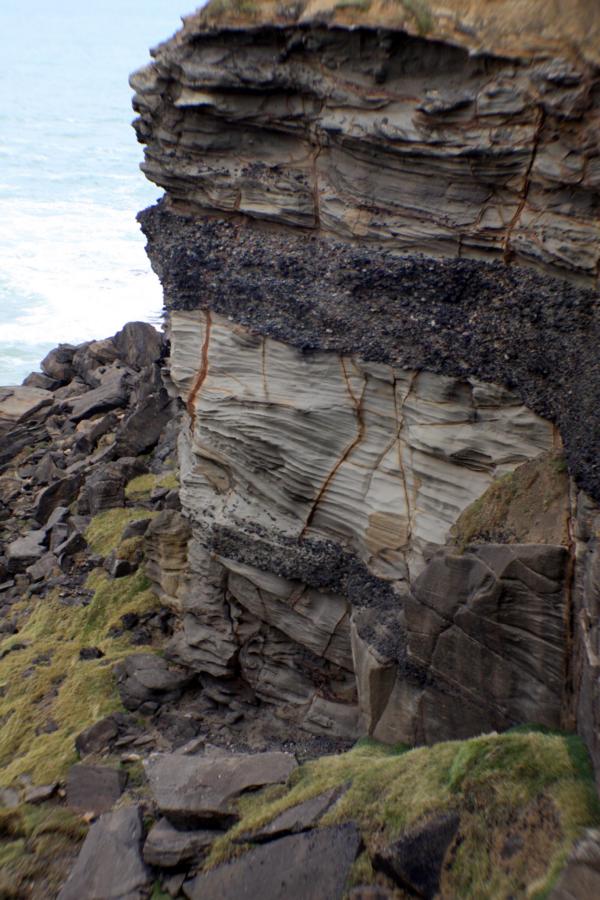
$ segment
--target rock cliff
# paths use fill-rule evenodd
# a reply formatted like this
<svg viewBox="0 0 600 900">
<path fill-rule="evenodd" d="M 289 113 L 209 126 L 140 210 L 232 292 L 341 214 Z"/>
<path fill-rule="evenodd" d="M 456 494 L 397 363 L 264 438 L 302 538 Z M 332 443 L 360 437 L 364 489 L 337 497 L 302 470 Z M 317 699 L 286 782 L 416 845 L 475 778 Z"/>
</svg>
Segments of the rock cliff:
<svg viewBox="0 0 600 900">
<path fill-rule="evenodd" d="M 598 12 L 585 2 L 586 22 L 541 3 L 504 3 L 502 17 L 487 4 L 455 0 L 442 6 L 411 3 L 212 4 L 186 20 L 180 33 L 153 51 L 154 61 L 131 78 L 138 138 L 146 145 L 143 171 L 166 191 L 163 201 L 139 215 L 151 260 L 163 284 L 171 348 L 165 379 L 185 410 L 179 450 L 183 520 L 176 514 L 157 528 L 154 551 L 176 544 L 178 563 L 169 585 L 156 582 L 181 619 L 168 654 L 198 673 L 243 684 L 260 704 L 309 731 L 350 738 L 365 732 L 386 741 L 433 742 L 532 721 L 554 728 L 577 725 L 595 750 L 597 643 L 596 535 L 600 494 L 598 395 L 599 129 Z"/>
</svg>

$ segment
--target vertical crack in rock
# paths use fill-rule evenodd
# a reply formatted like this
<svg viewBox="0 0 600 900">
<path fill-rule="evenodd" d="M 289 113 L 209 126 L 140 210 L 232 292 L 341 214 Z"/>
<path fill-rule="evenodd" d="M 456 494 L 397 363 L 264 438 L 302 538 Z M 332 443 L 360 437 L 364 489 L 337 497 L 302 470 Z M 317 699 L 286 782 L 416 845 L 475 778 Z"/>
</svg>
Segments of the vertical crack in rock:
<svg viewBox="0 0 600 900">
<path fill-rule="evenodd" d="M 343 464 L 362 440 L 364 436 L 365 428 L 362 412 L 362 407 L 368 383 L 368 375 L 364 374 L 364 382 L 360 398 L 356 398 L 351 386 L 345 365 L 345 360 L 341 356 L 340 361 L 344 379 L 350 399 L 355 410 L 357 431 L 355 438 L 350 442 L 324 480 L 310 509 L 299 537 L 304 538 L 313 520 L 319 505 Z"/>
<path fill-rule="evenodd" d="M 208 374 L 209 362 L 209 347 L 211 335 L 211 329 L 212 323 L 210 310 L 206 310 L 204 314 L 205 316 L 205 332 L 201 355 L 201 363 L 196 378 L 188 396 L 186 405 L 190 420 L 190 429 L 193 434 L 195 429 L 196 417 L 196 402 L 199 394 Z"/>
<path fill-rule="evenodd" d="M 523 184 L 520 193 L 520 198 L 518 206 L 513 217 L 508 226 L 503 243 L 503 260 L 505 264 L 510 263 L 513 253 L 511 246 L 511 239 L 514 231 L 520 220 L 527 202 L 531 183 L 531 175 L 536 159 L 545 122 L 545 116 L 544 109 L 539 105 L 537 113 L 537 120 L 532 140 L 532 147 L 529 161 L 523 177 Z"/>
</svg>

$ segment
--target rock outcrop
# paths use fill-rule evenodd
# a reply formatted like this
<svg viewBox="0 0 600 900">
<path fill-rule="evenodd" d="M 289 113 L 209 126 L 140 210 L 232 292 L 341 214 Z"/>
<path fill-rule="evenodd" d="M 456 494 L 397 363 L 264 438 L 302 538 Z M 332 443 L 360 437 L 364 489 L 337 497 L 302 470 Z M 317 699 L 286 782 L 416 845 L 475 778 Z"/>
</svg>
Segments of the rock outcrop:
<svg viewBox="0 0 600 900">
<path fill-rule="evenodd" d="M 533 720 L 550 727 L 583 725 L 595 691 L 589 652 L 596 652 L 590 585 L 595 546 L 587 523 L 576 547 L 573 523 L 600 494 L 598 316 L 598 58 L 589 36 L 599 25 L 591 8 L 587 31 L 536 4 L 511 3 L 500 18 L 482 3 L 338 5 L 321 0 L 306 5 L 214 3 L 186 20 L 180 33 L 153 51 L 154 62 L 132 76 L 137 135 L 146 146 L 143 170 L 167 192 L 159 205 L 140 214 L 151 260 L 163 284 L 171 348 L 167 380 L 187 411 L 179 440 L 182 512 L 191 530 L 186 564 L 179 548 L 172 574 L 155 576 L 157 588 L 181 617 L 168 653 L 173 660 L 209 677 L 245 683 L 258 701 L 307 730 L 347 738 L 366 732 L 391 741 L 432 742 Z M 158 530 L 155 550 L 181 543 L 185 528 L 165 520 Z"/>
</svg>

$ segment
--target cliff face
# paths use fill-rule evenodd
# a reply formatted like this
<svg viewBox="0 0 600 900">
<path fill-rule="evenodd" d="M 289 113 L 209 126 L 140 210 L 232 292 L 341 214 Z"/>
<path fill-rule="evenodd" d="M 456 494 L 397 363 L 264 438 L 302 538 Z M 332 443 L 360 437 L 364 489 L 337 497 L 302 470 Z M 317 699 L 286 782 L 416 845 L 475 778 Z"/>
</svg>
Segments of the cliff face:
<svg viewBox="0 0 600 900">
<path fill-rule="evenodd" d="M 242 681 L 262 703 L 309 730 L 347 738 L 367 732 L 387 741 L 429 742 L 533 720 L 552 727 L 576 723 L 591 736 L 596 662 L 595 500 L 600 499 L 598 317 L 599 217 L 598 78 L 592 49 L 568 27 L 554 43 L 547 29 L 521 28 L 521 45 L 509 53 L 510 15 L 500 30 L 484 17 L 471 35 L 455 25 L 476 15 L 475 3 L 452 4 L 454 31 L 434 6 L 425 36 L 412 35 L 408 12 L 400 23 L 322 7 L 258 13 L 233 6 L 191 17 L 178 35 L 155 51 L 155 62 L 133 76 L 138 137 L 146 144 L 145 174 L 167 191 L 163 202 L 140 215 L 152 262 L 163 283 L 171 340 L 169 383 L 188 411 L 179 444 L 182 506 L 192 537 L 175 514 L 155 535 L 156 551 L 177 545 L 178 569 L 160 591 L 180 613 L 181 626 L 169 649 L 172 657 L 203 674 Z"/>
</svg>

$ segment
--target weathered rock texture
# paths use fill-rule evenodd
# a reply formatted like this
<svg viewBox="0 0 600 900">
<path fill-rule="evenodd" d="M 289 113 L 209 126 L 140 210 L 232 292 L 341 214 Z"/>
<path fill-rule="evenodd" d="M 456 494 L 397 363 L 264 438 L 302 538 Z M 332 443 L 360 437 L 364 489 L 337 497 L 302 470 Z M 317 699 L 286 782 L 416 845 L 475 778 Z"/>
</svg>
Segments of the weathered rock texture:
<svg viewBox="0 0 600 900">
<path fill-rule="evenodd" d="M 507 3 L 503 20 L 480 3 L 452 1 L 444 12 L 433 3 L 427 23 L 408 9 L 343 12 L 329 3 L 247 9 L 225 3 L 189 18 L 180 33 L 154 51 L 154 62 L 133 76 L 138 137 L 146 146 L 145 173 L 168 192 L 163 202 L 140 216 L 170 315 L 170 385 L 188 412 L 179 443 L 182 508 L 191 530 L 185 570 L 181 550 L 185 526 L 175 521 L 160 523 L 154 539 L 157 560 L 169 542 L 178 547 L 171 577 L 154 576 L 159 589 L 182 619 L 169 651 L 173 659 L 211 677 L 243 679 L 259 699 L 311 730 L 349 738 L 366 730 L 385 740 L 433 741 L 534 720 L 551 727 L 575 723 L 596 688 L 582 644 L 577 604 L 591 610 L 588 568 L 574 570 L 573 512 L 600 495 L 598 317 L 598 74 L 595 50 L 576 24 L 549 17 L 539 4 Z M 592 559 L 595 545 L 583 525 L 578 559 Z M 572 484 L 557 472 L 563 445 Z M 592 10 L 589 34 L 599 25 Z"/>
<path fill-rule="evenodd" d="M 157 49 L 154 64 L 133 76 L 139 136 L 148 146 L 144 172 L 167 190 L 172 201 L 198 212 L 242 213 L 256 219 L 389 246 L 402 252 L 500 258 L 550 265 L 594 283 L 600 258 L 597 196 L 600 185 L 597 73 L 592 65 L 567 59 L 519 58 L 519 53 L 470 55 L 465 49 L 384 29 L 313 27 L 207 28 L 192 19 L 177 39 Z"/>
</svg>

